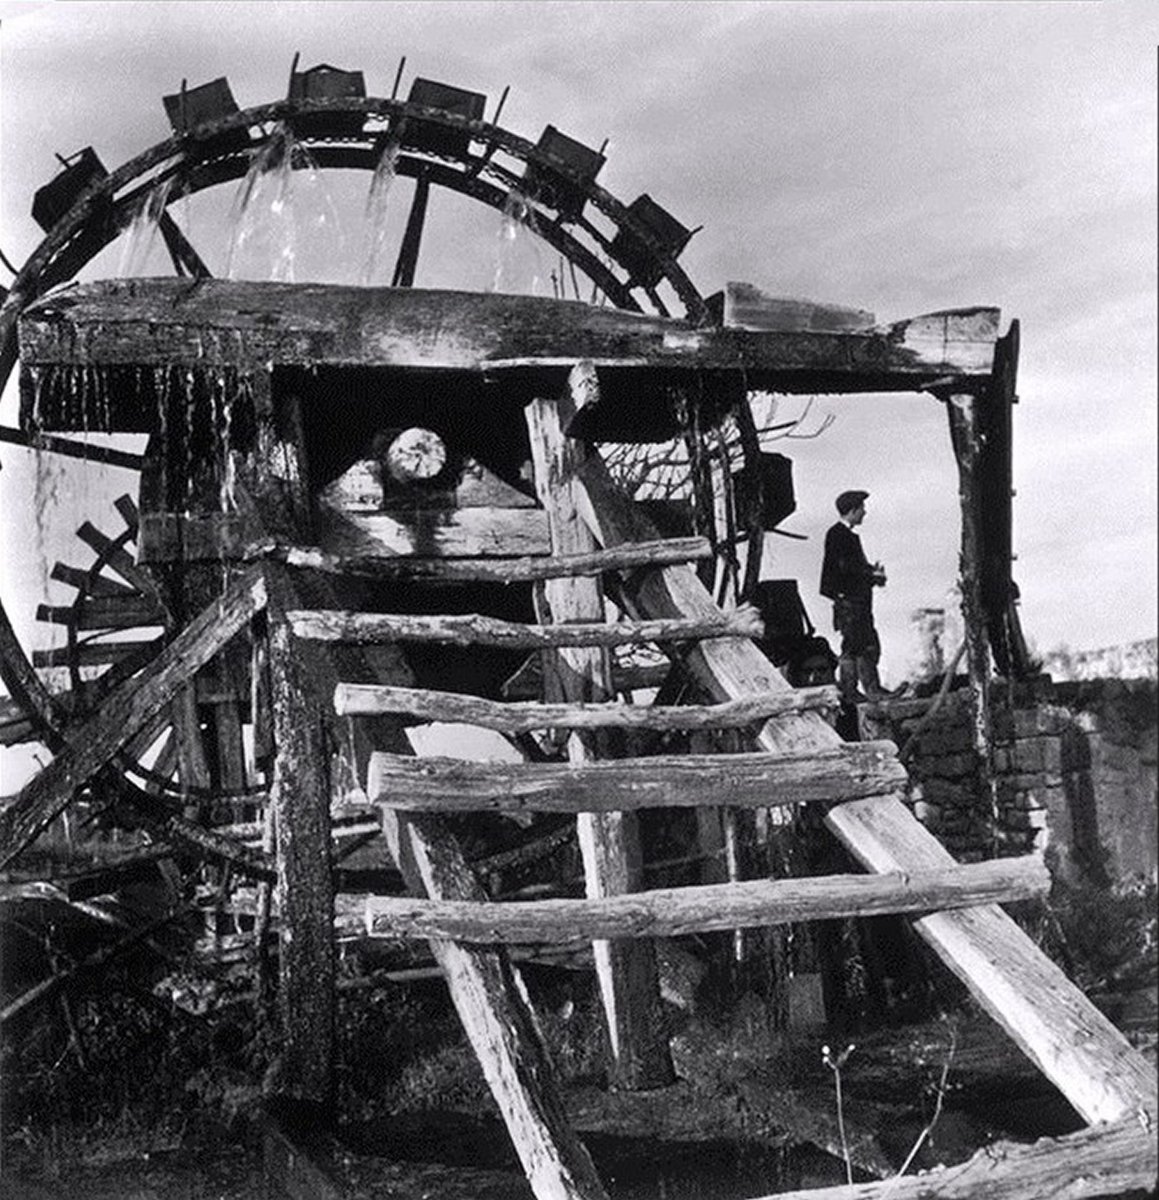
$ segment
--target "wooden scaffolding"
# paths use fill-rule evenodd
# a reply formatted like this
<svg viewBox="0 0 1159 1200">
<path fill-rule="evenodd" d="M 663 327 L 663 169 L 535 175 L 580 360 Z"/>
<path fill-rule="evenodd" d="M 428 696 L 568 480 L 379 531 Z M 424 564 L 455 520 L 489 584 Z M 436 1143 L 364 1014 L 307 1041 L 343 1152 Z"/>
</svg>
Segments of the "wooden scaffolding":
<svg viewBox="0 0 1159 1200">
<path fill-rule="evenodd" d="M 143 785 L 121 784 L 171 838 L 260 881 L 279 933 L 277 997 L 285 1037 L 278 1091 L 324 1108 L 333 1093 L 334 929 L 355 920 L 373 934 L 428 939 L 535 1195 L 594 1200 L 607 1192 L 568 1120 L 535 1015 L 506 948 L 529 942 L 592 942 L 619 1087 L 661 1089 L 674 1078 L 657 1013 L 655 937 L 899 912 L 1091 1126 L 1082 1133 L 940 1174 L 939 1196 L 1030 1195 L 1025 1181 L 1066 1173 L 1071 1197 L 1155 1182 L 1156 1079 L 1143 1059 L 998 905 L 1044 893 L 1048 873 L 1035 857 L 959 865 L 907 807 L 907 776 L 892 742 L 844 743 L 828 720 L 833 688 L 792 689 L 756 645 L 753 612 L 720 607 L 694 566 L 713 552 L 704 537 L 664 537 L 612 480 L 598 449 L 602 424 L 627 405 L 645 425 L 690 380 L 708 400 L 750 390 L 931 391 L 946 398 L 962 471 L 964 559 L 973 562 L 978 412 L 994 388 L 1012 389 L 994 309 L 948 312 L 857 331 L 748 330 L 520 297 L 174 280 L 78 285 L 28 306 L 19 322 L 26 420 L 40 435 L 77 428 L 78 413 L 98 395 L 107 429 L 150 432 L 138 506 L 126 500 L 122 542 L 89 534 L 121 583 L 88 590 L 88 620 L 168 627 L 142 667 L 121 648 L 81 721 L 66 725 L 53 761 L 0 816 L 0 855 L 8 862 L 117 757 L 163 737 L 166 760 L 271 814 L 265 851 L 254 850 Z M 866 873 L 642 890 L 638 817 L 645 808 L 791 809 L 810 805 Z M 586 899 L 494 903 L 472 869 L 447 817 L 471 812 L 574 814 L 585 869 Z M 332 838 L 352 806 L 372 816 L 410 895 L 353 898 L 334 894 Z M 405 729 L 422 722 L 469 724 L 520 739 L 532 731 L 557 731 L 561 761 L 480 762 L 414 753 Z M 700 703 L 674 704 L 625 677 L 615 647 L 656 649 L 699 690 Z M 630 734 L 746 730 L 750 749 L 732 754 L 626 754 Z M 496 698 L 489 652 L 538 655 L 537 697 Z M 475 668 L 450 687 L 412 664 L 415 647 L 457 648 Z M 928 1195 L 921 1178 L 809 1194 L 845 1198 Z M 60 702 L 29 677 L 17 681 L 49 725 Z M 974 621 L 973 676 L 988 677 L 984 619 Z M 530 487 L 519 488 L 509 449 L 531 461 Z M 967 580 L 967 603 L 986 613 L 982 577 Z M 988 745 L 985 704 L 978 705 L 978 739 Z M 317 460 L 336 444 L 345 448 L 324 470 Z M 433 480 L 421 504 L 406 489 Z M 480 594 L 507 596 L 484 612 Z"/>
</svg>

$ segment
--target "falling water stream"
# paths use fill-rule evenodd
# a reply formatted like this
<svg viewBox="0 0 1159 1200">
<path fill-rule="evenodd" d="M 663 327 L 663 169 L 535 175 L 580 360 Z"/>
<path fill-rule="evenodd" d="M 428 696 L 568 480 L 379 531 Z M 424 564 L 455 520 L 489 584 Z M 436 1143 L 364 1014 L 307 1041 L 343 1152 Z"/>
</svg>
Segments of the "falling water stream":
<svg viewBox="0 0 1159 1200">
<path fill-rule="evenodd" d="M 505 204 L 497 237 L 494 270 L 491 291 L 496 293 L 528 290 L 522 285 L 529 277 L 531 295 L 540 295 L 545 273 L 536 226 L 535 212 L 526 196 L 514 188 L 509 193 Z"/>
<path fill-rule="evenodd" d="M 138 209 L 123 238 L 117 274 L 121 279 L 143 275 L 158 238 L 161 218 L 165 213 L 173 180 L 169 178 L 154 186 Z"/>
<path fill-rule="evenodd" d="M 364 218 L 364 243 L 362 257 L 361 283 L 365 286 L 388 285 L 392 280 L 386 265 L 386 252 L 389 214 L 388 201 L 396 176 L 396 165 L 400 147 L 397 141 L 387 141 L 380 155 L 373 174 L 366 202 Z"/>
<path fill-rule="evenodd" d="M 228 278 L 294 282 L 302 280 L 304 266 L 316 268 L 307 272 L 318 282 L 344 267 L 343 232 L 333 200 L 318 165 L 287 124 L 278 124 L 254 159 L 237 194 L 231 218 L 232 232 L 225 271 Z"/>
</svg>

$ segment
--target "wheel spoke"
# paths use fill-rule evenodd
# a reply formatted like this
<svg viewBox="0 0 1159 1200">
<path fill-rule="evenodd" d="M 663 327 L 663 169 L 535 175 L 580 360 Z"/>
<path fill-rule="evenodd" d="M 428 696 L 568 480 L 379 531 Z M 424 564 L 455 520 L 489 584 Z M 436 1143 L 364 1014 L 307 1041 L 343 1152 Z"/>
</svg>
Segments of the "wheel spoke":
<svg viewBox="0 0 1159 1200">
<path fill-rule="evenodd" d="M 425 220 L 429 191 L 429 178 L 424 174 L 417 177 L 414 195 L 391 286 L 410 288 L 413 284 Z"/>
</svg>

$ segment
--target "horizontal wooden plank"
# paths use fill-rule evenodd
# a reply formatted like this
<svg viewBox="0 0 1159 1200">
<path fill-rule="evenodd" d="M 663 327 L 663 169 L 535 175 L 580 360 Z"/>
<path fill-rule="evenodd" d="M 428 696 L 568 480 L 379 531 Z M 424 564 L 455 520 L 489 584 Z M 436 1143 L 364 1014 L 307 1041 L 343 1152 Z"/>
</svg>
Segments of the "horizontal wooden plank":
<svg viewBox="0 0 1159 1200">
<path fill-rule="evenodd" d="M 491 582 L 502 583 L 529 582 L 556 578 L 589 576 L 675 562 L 686 563 L 714 557 L 712 547 L 706 538 L 687 537 L 655 540 L 581 554 L 507 559 L 384 558 L 361 555 L 337 555 L 326 553 L 314 547 L 286 545 L 269 542 L 251 547 L 249 553 L 251 557 L 268 556 L 285 562 L 290 566 L 330 573 L 390 581 L 417 580 L 433 583 Z"/>
<path fill-rule="evenodd" d="M 149 649 L 159 649 L 163 643 L 163 637 L 145 640 L 128 640 L 112 642 L 83 642 L 72 648 L 65 646 L 33 651 L 32 660 L 34 667 L 41 668 L 66 666 L 72 663 L 82 667 L 98 666 L 121 662 L 134 657 L 142 661 Z"/>
<path fill-rule="evenodd" d="M 161 602 L 153 597 L 134 593 L 115 596 L 89 596 L 79 605 L 40 605 L 37 609 L 37 621 L 74 627 L 79 630 L 118 629 L 163 624 L 167 615 Z"/>
<path fill-rule="evenodd" d="M 1041 1138 L 1029 1144 L 1000 1141 L 983 1146 L 968 1161 L 904 1177 L 839 1186 L 779 1192 L 757 1200 L 1010 1200 L 1079 1200 L 1139 1193 L 1153 1194 L 1159 1167 L 1159 1154 L 1153 1129 L 1136 1119 L 1113 1124 L 1101 1124 L 1057 1138 Z"/>
<path fill-rule="evenodd" d="M 479 507 L 442 510 L 382 511 L 348 509 L 337 510 L 321 506 L 315 521 L 315 539 L 323 553 L 338 555 L 406 556 L 464 558 L 488 557 L 513 558 L 551 554 L 546 514 L 540 509 Z"/>
<path fill-rule="evenodd" d="M 364 902 L 366 930 L 369 935 L 448 939 L 484 943 L 568 942 L 579 936 L 594 939 L 664 937 L 807 921 L 938 910 L 1028 899 L 1048 892 L 1050 875 L 1040 858 L 1029 856 L 911 874 L 839 875 L 809 878 L 761 879 L 692 887 L 670 888 L 592 898 L 480 903 L 424 900 L 412 897 L 367 897 Z"/>
<path fill-rule="evenodd" d="M 334 709 L 339 716 L 371 716 L 400 713 L 430 721 L 460 723 L 511 733 L 550 728 L 588 729 L 701 730 L 720 728 L 742 728 L 778 715 L 837 708 L 838 701 L 836 687 L 818 687 L 754 695 L 713 705 L 662 706 L 595 703 L 497 702 L 469 695 L 382 685 L 341 683 L 334 692 Z"/>
<path fill-rule="evenodd" d="M 102 575 L 91 576 L 89 571 L 57 561 L 49 574 L 52 579 L 65 584 L 87 594 L 105 596 L 134 596 L 139 594 L 134 589 L 118 580 Z"/>
<path fill-rule="evenodd" d="M 849 390 L 904 388 L 940 376 L 980 377 L 990 373 L 999 313 L 988 307 L 934 313 L 869 331 L 843 332 L 781 331 L 763 332 L 695 326 L 687 322 L 561 300 L 498 294 L 216 280 L 187 281 L 158 279 L 75 284 L 26 307 L 20 321 L 21 359 L 29 365 L 119 363 L 266 369 L 267 364 L 354 365 L 477 371 L 515 366 L 569 366 L 584 359 L 597 366 L 745 370 L 752 388 L 768 387 L 786 373 L 824 373 Z"/>
<path fill-rule="evenodd" d="M 916 927 L 952 970 L 970 986 L 977 999 L 1088 1121 L 1113 1121 L 1135 1115 L 1141 1108 L 1159 1116 L 1155 1071 L 1113 1025 L 1007 915 L 993 905 L 960 912 L 933 913 L 917 920 Z M 825 822 L 863 866 L 878 872 L 935 870 L 955 860 L 897 799 L 883 797 L 868 803 L 841 804 L 829 811 Z"/>
<path fill-rule="evenodd" d="M 892 742 L 865 742 L 837 746 L 829 750 L 797 755 L 746 754 L 661 756 L 595 761 L 579 767 L 569 764 L 478 763 L 445 758 L 419 758 L 383 753 L 372 754 L 368 771 L 368 798 L 389 807 L 413 810 L 469 811 L 482 810 L 558 812 L 613 811 L 654 807 L 691 807 L 710 805 L 765 807 L 884 794 L 903 786 L 907 778 Z"/>
<path fill-rule="evenodd" d="M 417 615 L 315 610 L 291 612 L 286 615 L 296 636 L 318 640 L 366 643 L 399 641 L 530 650 L 569 647 L 609 647 L 733 636 L 761 637 L 764 627 L 759 612 L 749 604 L 732 612 L 697 620 L 620 621 L 613 623 L 584 623 L 545 625 L 520 624 L 478 614 Z"/>
</svg>

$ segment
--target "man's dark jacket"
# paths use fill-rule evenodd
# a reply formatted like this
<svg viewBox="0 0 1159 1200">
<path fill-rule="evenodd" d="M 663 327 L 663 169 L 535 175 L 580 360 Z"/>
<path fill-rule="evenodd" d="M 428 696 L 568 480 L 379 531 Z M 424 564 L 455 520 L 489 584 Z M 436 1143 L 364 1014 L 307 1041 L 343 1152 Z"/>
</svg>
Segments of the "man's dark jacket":
<svg viewBox="0 0 1159 1200">
<path fill-rule="evenodd" d="M 859 536 L 843 522 L 838 521 L 826 533 L 820 588 L 821 595 L 833 600 L 842 597 L 853 599 L 871 599 L 873 586 L 873 571 L 865 556 Z"/>
</svg>

